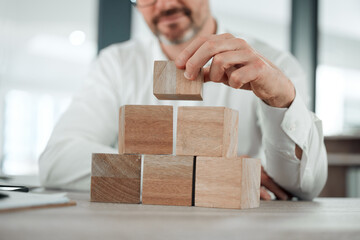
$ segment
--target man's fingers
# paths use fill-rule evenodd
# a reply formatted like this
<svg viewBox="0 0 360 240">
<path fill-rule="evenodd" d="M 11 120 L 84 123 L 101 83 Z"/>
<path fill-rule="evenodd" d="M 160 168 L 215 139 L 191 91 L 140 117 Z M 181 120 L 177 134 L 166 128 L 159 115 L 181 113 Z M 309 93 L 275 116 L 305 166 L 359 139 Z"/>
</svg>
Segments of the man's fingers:
<svg viewBox="0 0 360 240">
<path fill-rule="evenodd" d="M 249 84 L 251 82 L 255 79 L 256 79 L 257 74 L 251 66 L 247 65 L 239 68 L 236 68 L 236 70 L 230 71 L 226 71 L 226 74 L 229 80 L 229 85 L 234 88 L 237 89 L 242 88 L 247 89 L 244 87 L 250 87 Z"/>
<path fill-rule="evenodd" d="M 212 61 L 210 68 L 210 80 L 214 82 L 219 82 L 222 77 L 229 68 L 233 66 L 241 66 L 245 64 L 250 61 L 253 55 L 249 54 L 247 50 L 243 49 L 242 50 L 228 51 L 220 53 L 215 55 Z"/>
<path fill-rule="evenodd" d="M 270 195 L 267 191 L 265 187 L 261 186 L 260 189 L 260 199 L 267 200 L 271 200 L 271 196 Z"/>
<path fill-rule="evenodd" d="M 236 38 L 230 39 L 214 39 L 204 42 L 188 60 L 186 63 L 185 72 L 185 77 L 192 80 L 196 78 L 199 72 L 200 68 L 202 68 L 212 57 L 216 56 L 221 53 L 229 51 L 240 50 L 246 51 L 245 56 L 251 55 L 252 51 L 245 47 L 246 42 L 244 40 Z"/>
<path fill-rule="evenodd" d="M 212 81 L 210 79 L 210 67 L 205 67 L 204 69 L 203 67 L 204 78 L 204 82 L 208 82 Z M 227 85 L 228 85 L 228 79 L 226 75 L 223 75 L 222 78 L 217 81 L 219 83 L 223 83 Z"/>
<path fill-rule="evenodd" d="M 246 90 L 252 90 L 252 87 L 250 83 L 245 83 L 241 88 L 241 89 Z"/>
<path fill-rule="evenodd" d="M 278 199 L 283 200 L 288 200 L 288 194 L 282 189 L 273 181 L 271 177 L 270 177 L 263 171 L 262 170 L 261 177 L 261 185 L 265 187 L 275 195 Z"/>
<path fill-rule="evenodd" d="M 227 74 L 223 74 L 223 76 L 217 81 L 216 82 L 225 84 L 226 85 L 230 87 L 229 79 L 227 75 L 228 74 L 230 74 L 237 69 L 234 67 L 233 67 L 225 72 L 227 73 Z M 211 81 L 210 76 L 210 67 L 206 67 L 203 69 L 204 75 L 204 82 L 209 82 Z M 244 84 L 239 88 L 241 89 L 248 90 L 252 90 L 252 88 L 250 82 L 248 82 Z"/>
<path fill-rule="evenodd" d="M 219 39 L 217 40 L 223 39 L 227 39 L 234 38 L 234 36 L 230 34 L 226 33 L 227 34 L 215 35 L 212 36 L 210 37 L 211 38 L 202 36 L 198 37 L 191 42 L 180 54 L 177 58 L 176 57 L 175 63 L 178 68 L 185 68 L 185 66 L 190 57 L 193 56 L 194 53 L 207 41 L 211 39 Z"/>
</svg>

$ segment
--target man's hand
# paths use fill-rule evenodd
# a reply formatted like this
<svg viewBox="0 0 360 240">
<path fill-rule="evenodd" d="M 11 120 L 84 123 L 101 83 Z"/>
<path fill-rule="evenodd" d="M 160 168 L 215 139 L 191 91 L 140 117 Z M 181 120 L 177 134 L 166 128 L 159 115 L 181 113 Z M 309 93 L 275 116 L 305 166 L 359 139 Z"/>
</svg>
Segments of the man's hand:
<svg viewBox="0 0 360 240">
<path fill-rule="evenodd" d="M 281 187 L 276 184 L 273 180 L 265 171 L 263 167 L 261 167 L 261 181 L 260 194 L 260 198 L 264 200 L 271 200 L 271 197 L 268 191 L 272 192 L 279 200 L 287 200 L 291 198 L 291 195 L 285 192 Z"/>
<path fill-rule="evenodd" d="M 215 35 L 208 37 L 198 37 L 186 48 L 182 52 L 178 57 L 175 62 L 178 68 L 185 68 L 185 77 L 191 80 L 195 80 L 200 70 L 212 57 L 213 59 L 211 66 L 204 69 L 204 73 L 205 81 L 221 82 L 233 88 L 251 90 L 261 99 L 269 105 L 275 107 L 289 107 L 295 97 L 295 89 L 291 81 L 273 64 L 250 47 L 246 41 L 240 38 L 236 38 L 230 34 L 224 34 L 220 35 Z"/>
</svg>

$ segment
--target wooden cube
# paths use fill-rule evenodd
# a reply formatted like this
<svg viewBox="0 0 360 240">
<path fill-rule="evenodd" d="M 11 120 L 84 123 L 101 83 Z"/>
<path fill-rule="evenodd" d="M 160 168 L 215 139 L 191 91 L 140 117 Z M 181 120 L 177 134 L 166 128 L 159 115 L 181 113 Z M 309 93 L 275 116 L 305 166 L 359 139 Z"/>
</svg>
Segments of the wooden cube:
<svg viewBox="0 0 360 240">
<path fill-rule="evenodd" d="M 176 155 L 204 156 L 219 157 L 233 157 L 237 156 L 238 136 L 238 124 L 239 118 L 238 111 L 223 107 L 178 107 L 177 134 Z"/>
<path fill-rule="evenodd" d="M 193 166 L 194 158 L 191 156 L 156 155 L 155 155 L 144 155 L 143 179 L 142 200 L 142 204 L 167 205 L 188 206 L 192 206 L 193 172 Z"/>
<path fill-rule="evenodd" d="M 195 197 L 195 206 L 205 207 L 228 208 L 241 209 L 258 207 L 260 203 L 260 188 L 261 164 L 259 159 L 243 158 L 239 157 L 233 158 L 201 157 L 196 157 L 196 164 Z"/>
<path fill-rule="evenodd" d="M 184 77 L 184 70 L 178 69 L 173 61 L 155 61 L 154 64 L 153 87 L 153 93 L 158 99 L 163 100 L 203 100 L 202 96 L 202 92 L 203 84 L 204 80 L 203 71 L 201 70 L 198 76 L 195 80 L 189 80 Z"/>
<path fill-rule="evenodd" d="M 173 107 L 171 106 L 136 105 L 125 105 L 120 108 L 119 125 L 119 154 L 172 154 L 173 150 Z"/>
<path fill-rule="evenodd" d="M 91 188 L 91 201 L 98 202 L 127 203 L 140 203 L 140 193 L 141 171 L 141 155 L 128 155 L 110 154 L 94 153 L 92 156 Z"/>
</svg>

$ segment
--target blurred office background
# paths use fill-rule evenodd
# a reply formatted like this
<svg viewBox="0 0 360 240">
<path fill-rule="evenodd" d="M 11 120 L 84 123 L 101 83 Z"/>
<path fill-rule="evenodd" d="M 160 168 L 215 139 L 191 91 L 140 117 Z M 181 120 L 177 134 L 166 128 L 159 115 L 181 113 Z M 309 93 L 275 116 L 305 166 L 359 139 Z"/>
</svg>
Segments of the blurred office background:
<svg viewBox="0 0 360 240">
<path fill-rule="evenodd" d="M 151 34 L 138 12 L 127 0 L 61 0 L 0 0 L 0 173 L 10 175 L 33 175 L 38 173 L 37 160 L 45 146 L 55 124 L 70 103 L 72 95 L 78 90 L 99 50 L 112 43 L 126 40 L 130 38 L 145 38 Z M 356 0 L 221 0 L 210 0 L 213 12 L 217 19 L 232 30 L 256 37 L 284 51 L 291 51 L 299 60 L 309 77 L 308 91 L 311 97 L 308 105 L 322 119 L 329 156 L 329 180 L 322 196 L 343 196 L 360 197 L 360 29 L 357 25 L 360 21 L 360 1 Z"/>
</svg>

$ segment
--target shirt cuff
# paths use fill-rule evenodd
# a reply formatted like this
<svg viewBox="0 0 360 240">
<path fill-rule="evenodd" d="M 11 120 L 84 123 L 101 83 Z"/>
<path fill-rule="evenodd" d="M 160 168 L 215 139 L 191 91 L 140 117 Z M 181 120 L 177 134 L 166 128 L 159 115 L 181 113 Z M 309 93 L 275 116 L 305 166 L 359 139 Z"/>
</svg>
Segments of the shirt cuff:
<svg viewBox="0 0 360 240">
<path fill-rule="evenodd" d="M 268 105 L 264 102 L 260 100 L 260 115 L 262 120 L 263 128 L 263 134 L 266 140 L 271 142 L 275 145 L 282 149 L 287 149 L 296 147 L 291 143 L 294 142 L 301 148 L 304 149 L 306 148 L 307 137 L 309 132 L 311 128 L 311 115 L 300 95 L 296 94 L 294 100 L 289 108 L 280 108 L 272 107 Z M 293 141 L 288 141 L 291 139 Z"/>
</svg>

